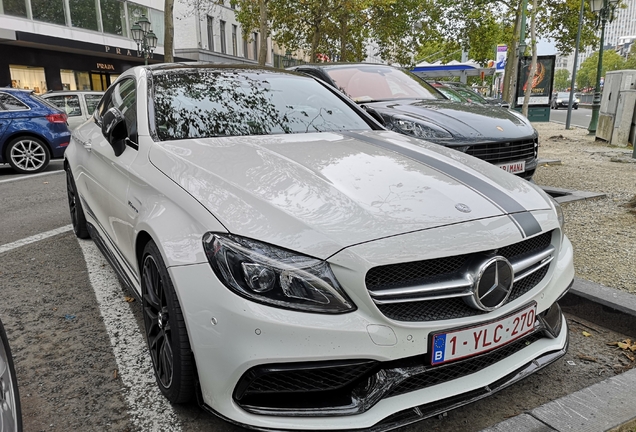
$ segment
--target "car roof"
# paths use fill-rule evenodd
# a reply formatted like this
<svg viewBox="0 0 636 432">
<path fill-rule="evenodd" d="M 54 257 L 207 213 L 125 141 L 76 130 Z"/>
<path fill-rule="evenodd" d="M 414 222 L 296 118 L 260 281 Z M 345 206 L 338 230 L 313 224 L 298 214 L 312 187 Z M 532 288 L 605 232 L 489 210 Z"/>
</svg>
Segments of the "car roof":
<svg viewBox="0 0 636 432">
<path fill-rule="evenodd" d="M 20 89 L 9 87 L 0 87 L 0 91 L 4 91 L 12 93 L 31 93 L 35 90 L 29 89 L 30 90 L 24 89 Z"/>
<path fill-rule="evenodd" d="M 46 93 L 41 95 L 43 97 L 51 96 L 52 95 L 61 95 L 70 94 L 68 95 L 77 94 L 91 94 L 102 95 L 106 92 L 102 91 L 84 90 L 71 90 L 67 91 L 63 90 L 58 90 L 56 91 L 50 91 Z"/>
</svg>

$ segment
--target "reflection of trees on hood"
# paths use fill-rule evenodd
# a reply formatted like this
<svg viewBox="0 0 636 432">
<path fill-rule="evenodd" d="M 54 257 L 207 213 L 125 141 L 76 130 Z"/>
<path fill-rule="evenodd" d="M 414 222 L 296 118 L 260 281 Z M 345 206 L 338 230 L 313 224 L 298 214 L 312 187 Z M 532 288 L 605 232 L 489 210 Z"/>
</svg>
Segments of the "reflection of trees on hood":
<svg viewBox="0 0 636 432">
<path fill-rule="evenodd" d="M 205 137 L 255 135 L 269 134 L 273 132 L 284 133 L 291 133 L 290 120 L 286 114 L 282 114 L 277 110 L 273 101 L 273 92 L 265 79 L 256 79 L 234 72 L 196 72 L 188 71 L 183 73 L 173 72 L 154 75 L 154 99 L 156 124 L 159 137 L 164 140 Z"/>
</svg>

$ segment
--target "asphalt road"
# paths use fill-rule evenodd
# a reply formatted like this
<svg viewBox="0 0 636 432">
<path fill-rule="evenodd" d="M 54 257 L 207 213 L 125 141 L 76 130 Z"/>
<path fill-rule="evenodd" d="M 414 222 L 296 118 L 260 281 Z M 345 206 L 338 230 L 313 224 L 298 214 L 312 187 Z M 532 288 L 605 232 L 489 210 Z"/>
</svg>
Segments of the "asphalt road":
<svg viewBox="0 0 636 432">
<path fill-rule="evenodd" d="M 575 126 L 584 128 L 588 128 L 591 117 L 592 110 L 590 109 L 582 107 L 576 110 L 572 110 L 571 126 Z M 567 109 L 562 109 L 556 110 L 552 109 L 550 115 L 550 120 L 553 122 L 565 124 L 567 115 Z"/>
<path fill-rule="evenodd" d="M 183 406 L 171 406 L 161 397 L 154 381 L 142 329 L 140 304 L 125 300 L 130 295 L 121 286 L 109 266 L 90 240 L 78 241 L 72 233 L 67 209 L 65 183 L 61 162 L 53 162 L 49 174 L 26 177 L 13 174 L 9 169 L 0 167 L 0 221 L 0 316 L 5 324 L 16 362 L 26 431 L 112 430 L 123 431 L 147 431 L 151 430 L 235 432 L 244 430 L 205 412 L 194 403 Z M 451 411 L 446 415 L 403 428 L 399 432 L 434 431 L 477 431 L 510 417 L 614 375 L 613 366 L 621 361 L 608 355 L 606 343 L 626 337 L 601 328 L 598 339 L 582 337 L 581 318 L 569 318 L 571 349 L 565 357 L 546 369 L 482 401 Z M 580 361 L 580 354 L 596 358 L 598 362 Z"/>
</svg>

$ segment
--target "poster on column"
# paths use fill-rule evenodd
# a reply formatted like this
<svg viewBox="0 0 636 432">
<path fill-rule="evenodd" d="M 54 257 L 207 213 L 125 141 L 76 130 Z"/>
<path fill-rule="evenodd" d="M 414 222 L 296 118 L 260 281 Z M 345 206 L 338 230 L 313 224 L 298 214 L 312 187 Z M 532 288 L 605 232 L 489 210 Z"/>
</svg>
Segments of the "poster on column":
<svg viewBox="0 0 636 432">
<path fill-rule="evenodd" d="M 507 56 L 507 45 L 497 45 L 496 60 L 496 65 L 495 63 L 496 71 L 497 73 L 502 72 L 504 72 L 506 64 Z"/>
<path fill-rule="evenodd" d="M 531 92 L 529 101 L 529 105 L 534 106 L 549 106 L 553 85 L 553 81 L 556 55 L 538 56 L 536 71 L 528 84 L 528 77 L 531 68 L 532 56 L 522 56 L 519 60 L 517 76 L 516 103 L 517 107 L 523 105 L 527 85 L 531 84 Z"/>
</svg>

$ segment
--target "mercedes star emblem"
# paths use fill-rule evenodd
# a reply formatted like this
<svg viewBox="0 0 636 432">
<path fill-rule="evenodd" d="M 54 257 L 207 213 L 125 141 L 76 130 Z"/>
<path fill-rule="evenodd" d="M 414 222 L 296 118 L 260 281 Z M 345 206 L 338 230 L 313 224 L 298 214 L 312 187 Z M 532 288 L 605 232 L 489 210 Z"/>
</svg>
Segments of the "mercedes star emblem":
<svg viewBox="0 0 636 432">
<path fill-rule="evenodd" d="M 488 259 L 480 265 L 474 274 L 473 295 L 465 297 L 468 304 L 474 308 L 485 311 L 492 311 L 502 306 L 507 300 L 509 296 L 513 285 L 514 277 L 513 269 L 510 263 L 505 257 L 500 256 L 496 256 Z"/>
<path fill-rule="evenodd" d="M 467 205 L 462 203 L 459 203 L 455 205 L 455 208 L 459 211 L 465 213 L 469 213 L 471 212 L 471 208 Z"/>
</svg>

